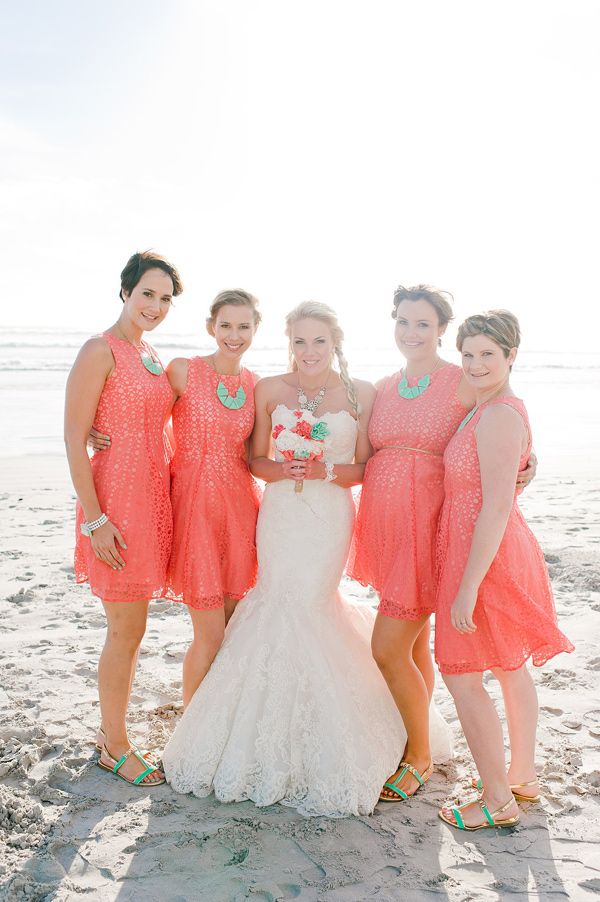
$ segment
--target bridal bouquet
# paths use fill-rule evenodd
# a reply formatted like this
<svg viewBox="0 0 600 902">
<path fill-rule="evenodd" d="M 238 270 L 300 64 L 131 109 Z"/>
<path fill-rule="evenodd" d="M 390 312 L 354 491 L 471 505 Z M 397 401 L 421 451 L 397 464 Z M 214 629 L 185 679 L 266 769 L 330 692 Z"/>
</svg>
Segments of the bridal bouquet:
<svg viewBox="0 0 600 902">
<path fill-rule="evenodd" d="M 330 433 L 327 424 L 322 420 L 311 423 L 303 418 L 304 411 L 298 410 L 293 412 L 297 420 L 293 427 L 287 428 L 280 424 L 275 427 L 272 433 L 276 450 L 287 460 L 299 459 L 306 460 L 322 460 L 327 448 L 326 440 Z M 303 492 L 303 480 L 296 480 L 295 485 L 295 492 Z"/>
</svg>

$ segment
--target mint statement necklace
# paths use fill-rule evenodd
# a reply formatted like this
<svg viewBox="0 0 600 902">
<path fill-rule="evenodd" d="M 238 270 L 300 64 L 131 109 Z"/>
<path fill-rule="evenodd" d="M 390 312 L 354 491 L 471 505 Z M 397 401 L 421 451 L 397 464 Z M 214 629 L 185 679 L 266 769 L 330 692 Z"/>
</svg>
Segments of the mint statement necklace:
<svg viewBox="0 0 600 902">
<path fill-rule="evenodd" d="M 216 394 L 221 404 L 229 410 L 238 410 L 242 408 L 246 401 L 246 394 L 241 382 L 242 374 L 240 370 L 239 379 L 239 385 L 235 394 L 232 396 L 221 378 L 217 386 Z M 214 370 L 219 376 L 213 357 L 210 358 Z"/>
<path fill-rule="evenodd" d="M 409 386 L 405 367 L 403 378 L 398 382 L 397 389 L 399 396 L 405 399 L 410 400 L 417 398 L 425 392 L 429 386 L 431 381 L 431 375 L 439 369 L 443 362 L 438 359 L 430 374 L 428 374 L 418 379 L 417 385 L 412 387 Z"/>
<path fill-rule="evenodd" d="M 122 336 L 123 339 L 138 351 L 142 363 L 147 371 L 154 375 L 161 375 L 164 371 L 160 361 L 154 356 L 153 352 L 146 347 L 143 342 L 139 346 L 126 337 L 124 332 L 117 322 L 117 327 Z"/>
</svg>

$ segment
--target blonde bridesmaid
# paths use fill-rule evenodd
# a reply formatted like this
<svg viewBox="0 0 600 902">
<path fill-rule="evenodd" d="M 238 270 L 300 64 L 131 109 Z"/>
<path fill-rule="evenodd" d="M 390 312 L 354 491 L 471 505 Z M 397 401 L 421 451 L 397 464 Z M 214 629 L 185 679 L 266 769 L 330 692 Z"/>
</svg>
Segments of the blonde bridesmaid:
<svg viewBox="0 0 600 902">
<path fill-rule="evenodd" d="M 257 298 L 242 290 L 226 290 L 217 295 L 210 308 L 206 327 L 218 346 L 214 353 L 189 359 L 177 358 L 168 365 L 168 377 L 177 399 L 173 409 L 174 454 L 171 464 L 171 495 L 174 523 L 173 548 L 169 565 L 167 597 L 187 605 L 195 635 L 184 659 L 183 674 L 183 701 L 186 706 L 207 672 L 222 642 L 226 624 L 236 605 L 255 583 L 257 567 L 255 533 L 260 494 L 248 466 L 247 442 L 254 426 L 254 389 L 257 377 L 241 363 L 251 343 L 260 320 Z"/>
</svg>

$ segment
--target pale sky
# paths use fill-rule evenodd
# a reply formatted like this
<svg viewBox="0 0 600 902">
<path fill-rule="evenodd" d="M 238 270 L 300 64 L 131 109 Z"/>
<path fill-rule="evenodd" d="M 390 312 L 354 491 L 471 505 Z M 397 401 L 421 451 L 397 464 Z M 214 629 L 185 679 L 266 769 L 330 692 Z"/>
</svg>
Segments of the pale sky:
<svg viewBox="0 0 600 902">
<path fill-rule="evenodd" d="M 101 0 L 2 0 L 0 45 L 0 250 L 8 295 L 1 324 L 98 330 L 119 314 L 118 275 L 131 252 L 153 246 L 179 266 L 187 290 L 163 329 L 181 334 L 202 328 L 208 302 L 223 287 L 245 287 L 260 297 L 265 319 L 262 341 L 279 340 L 284 313 L 302 299 L 320 299 L 335 307 L 351 341 L 380 342 L 388 332 L 393 286 L 426 281 L 454 292 L 457 317 L 495 306 L 507 306 L 520 316 L 528 349 L 596 349 L 599 318 L 600 4 L 594 0 L 411 0 L 303 0 Z"/>
</svg>

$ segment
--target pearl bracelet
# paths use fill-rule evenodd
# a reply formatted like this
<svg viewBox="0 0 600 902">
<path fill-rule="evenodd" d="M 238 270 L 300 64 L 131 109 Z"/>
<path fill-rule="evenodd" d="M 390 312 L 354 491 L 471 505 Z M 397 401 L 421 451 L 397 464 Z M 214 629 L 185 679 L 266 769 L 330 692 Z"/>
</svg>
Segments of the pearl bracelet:
<svg viewBox="0 0 600 902">
<path fill-rule="evenodd" d="M 330 482 L 334 481 L 338 477 L 334 473 L 334 463 L 330 461 L 325 461 L 325 470 L 326 472 L 325 481 Z"/>
<path fill-rule="evenodd" d="M 80 530 L 82 534 L 91 538 L 93 531 L 99 528 L 108 522 L 108 518 L 106 514 L 102 513 L 98 518 L 92 521 L 87 522 L 80 525 Z"/>
</svg>

